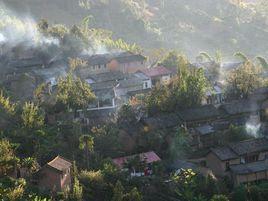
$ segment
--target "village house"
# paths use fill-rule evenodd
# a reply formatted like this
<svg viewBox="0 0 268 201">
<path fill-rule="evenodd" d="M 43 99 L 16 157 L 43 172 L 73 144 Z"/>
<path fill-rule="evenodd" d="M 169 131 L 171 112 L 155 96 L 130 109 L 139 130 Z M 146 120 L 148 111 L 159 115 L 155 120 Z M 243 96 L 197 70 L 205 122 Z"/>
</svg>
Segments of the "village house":
<svg viewBox="0 0 268 201">
<path fill-rule="evenodd" d="M 53 191 L 56 192 L 62 191 L 66 189 L 71 187 L 71 171 L 72 163 L 69 161 L 60 156 L 58 156 L 49 162 L 38 171 L 35 175 L 35 181 L 40 189 Z"/>
<path fill-rule="evenodd" d="M 183 127 L 183 123 L 180 118 L 176 113 L 171 113 L 169 114 L 163 114 L 155 116 L 142 118 L 141 122 L 145 128 L 149 131 L 154 130 L 168 129 L 172 129 L 176 127 Z"/>
<path fill-rule="evenodd" d="M 117 53 L 97 54 L 96 55 L 88 56 L 83 56 L 80 58 L 87 62 L 86 63 L 86 64 L 76 69 L 76 73 L 77 73 L 79 77 L 85 78 L 93 74 L 97 74 L 102 73 L 113 71 L 119 71 L 123 73 L 133 73 L 137 71 L 138 70 L 144 69 L 146 65 L 146 58 L 143 56 L 139 54 L 135 54 L 131 52 L 121 52 Z"/>
<path fill-rule="evenodd" d="M 180 117 L 185 127 L 188 128 L 199 126 L 210 123 L 222 118 L 223 114 L 218 108 L 213 105 L 205 105 L 199 107 L 186 109 L 179 111 L 178 114 Z"/>
<path fill-rule="evenodd" d="M 238 185 L 241 183 L 245 183 L 268 179 L 267 174 L 265 174 L 268 170 L 267 162 L 268 154 L 268 142 L 267 138 L 257 138 L 247 140 L 235 143 L 231 143 L 226 146 L 222 147 L 212 148 L 210 152 L 206 155 L 206 164 L 213 172 L 217 176 L 231 176 L 233 179 L 235 184 Z"/>
<path fill-rule="evenodd" d="M 113 159 L 113 163 L 120 169 L 129 171 L 131 176 L 133 177 L 138 176 L 148 176 L 153 174 L 153 164 L 162 160 L 160 158 L 155 152 L 151 151 L 150 152 L 142 153 L 134 155 L 122 157 L 117 158 Z"/>
<path fill-rule="evenodd" d="M 108 72 L 89 76 L 85 80 L 91 87 L 95 94 L 97 98 L 97 103 L 93 107 L 116 107 L 128 102 L 129 99 L 136 94 L 143 93 L 147 93 L 151 88 L 150 79 L 144 76 L 138 76 L 135 74 L 125 74 L 119 71 L 114 71 Z"/>
<path fill-rule="evenodd" d="M 202 105 L 211 104 L 220 104 L 224 103 L 225 99 L 225 97 L 222 87 L 218 84 L 216 84 L 212 87 L 213 88 L 206 91 L 204 99 L 202 101 Z"/>
<path fill-rule="evenodd" d="M 137 72 L 133 75 L 136 77 L 141 80 L 142 80 L 143 84 L 143 88 L 144 90 L 147 89 L 151 89 L 152 87 L 152 82 L 151 78 L 140 72 Z"/>
<path fill-rule="evenodd" d="M 136 73 L 142 73 L 151 79 L 153 87 L 154 85 L 155 87 L 156 83 L 164 84 L 167 84 L 170 80 L 173 75 L 173 72 L 165 67 L 161 66 L 157 66 L 157 67 L 148 68 L 146 69 L 140 70 Z"/>
<path fill-rule="evenodd" d="M 226 113 L 225 117 L 229 119 L 230 120 L 234 119 L 247 118 L 255 118 L 258 122 L 260 119 L 260 105 L 257 101 L 249 99 L 240 99 L 242 100 L 238 100 L 223 104 L 218 108 Z"/>
<path fill-rule="evenodd" d="M 218 143 L 216 134 L 217 134 L 216 130 L 211 125 L 207 124 L 205 125 L 199 126 L 194 128 L 190 130 L 190 135 L 192 139 L 191 146 L 197 149 L 202 148 L 206 148 L 214 146 Z"/>
<path fill-rule="evenodd" d="M 235 185 L 238 186 L 241 184 L 246 183 L 253 183 L 257 182 L 266 181 L 268 180 L 268 161 L 267 159 L 263 161 L 252 162 L 254 163 L 236 165 L 230 166 L 231 174 L 231 176 Z"/>
</svg>

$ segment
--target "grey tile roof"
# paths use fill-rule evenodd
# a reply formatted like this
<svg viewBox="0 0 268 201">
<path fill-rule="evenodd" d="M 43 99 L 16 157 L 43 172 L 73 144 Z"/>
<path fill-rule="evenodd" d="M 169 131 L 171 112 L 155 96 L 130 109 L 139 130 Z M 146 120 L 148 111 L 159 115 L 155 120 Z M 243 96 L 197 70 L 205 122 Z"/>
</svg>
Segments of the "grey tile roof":
<svg viewBox="0 0 268 201">
<path fill-rule="evenodd" d="M 8 64 L 9 67 L 19 68 L 32 67 L 42 66 L 45 64 L 41 61 L 42 60 L 36 57 L 31 58 L 23 59 L 11 60 Z"/>
<path fill-rule="evenodd" d="M 241 155 L 242 155 L 255 152 L 265 151 L 267 150 L 268 152 L 268 140 L 265 138 L 256 138 L 258 139 L 253 139 L 242 141 L 237 143 L 233 143 L 229 144 L 229 146 L 236 154 Z"/>
<path fill-rule="evenodd" d="M 96 82 L 105 82 L 109 81 L 122 80 L 129 76 L 128 75 L 121 73 L 123 72 L 117 71 L 112 71 L 110 72 L 102 73 L 94 75 L 89 76 L 88 78 L 89 78 L 95 81 Z"/>
<path fill-rule="evenodd" d="M 259 161 L 251 163 L 242 164 L 236 165 L 231 165 L 230 168 L 233 173 L 241 175 L 245 174 L 249 174 L 258 172 L 267 171 L 268 169 L 268 161 L 266 160 L 262 161 Z"/>
<path fill-rule="evenodd" d="M 231 115 L 247 113 L 250 113 L 258 111 L 260 109 L 260 105 L 255 101 L 249 100 L 241 100 L 237 101 L 232 101 L 234 102 L 224 104 L 219 107 L 224 110 L 227 114 Z"/>
<path fill-rule="evenodd" d="M 184 110 L 178 112 L 181 118 L 185 121 L 189 121 L 204 120 L 212 118 L 216 118 L 221 116 L 222 115 L 220 111 L 213 105 L 207 105 L 196 108 L 192 108 Z"/>
<path fill-rule="evenodd" d="M 211 150 L 219 159 L 224 161 L 225 160 L 233 159 L 243 155 L 252 153 L 257 152 L 268 151 L 268 140 L 265 138 L 259 138 L 255 139 L 256 138 L 248 140 L 247 140 L 235 143 L 231 143 L 224 147 L 222 147 L 212 148 Z"/>
<path fill-rule="evenodd" d="M 228 147 L 220 147 L 216 148 L 212 148 L 211 150 L 213 154 L 214 153 L 219 159 L 223 161 L 237 158 L 238 157 L 236 153 L 235 153 Z"/>
<path fill-rule="evenodd" d="M 155 129 L 159 129 L 170 128 L 178 126 L 182 124 L 181 120 L 178 115 L 174 114 L 176 113 L 173 113 L 169 114 L 164 114 L 156 116 L 143 119 L 143 123 L 146 125 L 151 127 Z"/>
<path fill-rule="evenodd" d="M 90 56 L 81 56 L 81 58 L 87 61 L 88 65 L 92 66 L 97 65 L 101 65 L 108 64 L 111 60 L 115 59 L 120 63 L 128 63 L 138 61 L 144 61 L 146 58 L 143 56 L 139 54 L 135 54 L 130 52 L 123 52 L 119 53 L 98 54 Z"/>
</svg>

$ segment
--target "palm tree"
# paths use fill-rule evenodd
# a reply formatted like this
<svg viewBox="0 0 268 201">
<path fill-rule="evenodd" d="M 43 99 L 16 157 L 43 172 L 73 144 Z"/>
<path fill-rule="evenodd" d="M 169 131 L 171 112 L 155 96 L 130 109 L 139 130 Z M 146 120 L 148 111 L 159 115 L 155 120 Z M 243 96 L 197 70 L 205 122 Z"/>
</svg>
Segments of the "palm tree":
<svg viewBox="0 0 268 201">
<path fill-rule="evenodd" d="M 93 151 L 94 147 L 94 138 L 92 136 L 88 135 L 82 135 L 79 139 L 80 145 L 79 143 L 79 148 L 85 151 L 84 152 L 86 159 L 86 163 L 88 169 L 89 167 L 89 153 Z"/>
<path fill-rule="evenodd" d="M 200 52 L 199 55 L 200 57 L 210 62 L 214 62 L 218 64 L 220 64 L 222 61 L 222 54 L 220 50 L 217 50 L 215 53 L 214 57 L 210 55 L 206 52 Z"/>
<path fill-rule="evenodd" d="M 256 59 L 261 65 L 264 69 L 268 69 L 268 64 L 265 58 L 261 57 L 262 56 L 257 56 Z"/>
<path fill-rule="evenodd" d="M 244 62 L 250 61 L 249 60 L 249 59 L 246 55 L 241 52 L 237 52 L 233 55 L 238 58 Z"/>
<path fill-rule="evenodd" d="M 37 167 L 38 165 L 35 159 L 30 157 L 26 158 L 24 158 L 21 163 L 21 166 L 25 168 L 26 168 L 27 177 L 28 176 L 29 176 L 39 167 Z"/>
<path fill-rule="evenodd" d="M 206 52 L 200 52 L 199 55 L 203 58 L 204 58 L 209 61 L 213 61 L 213 58 Z"/>
</svg>

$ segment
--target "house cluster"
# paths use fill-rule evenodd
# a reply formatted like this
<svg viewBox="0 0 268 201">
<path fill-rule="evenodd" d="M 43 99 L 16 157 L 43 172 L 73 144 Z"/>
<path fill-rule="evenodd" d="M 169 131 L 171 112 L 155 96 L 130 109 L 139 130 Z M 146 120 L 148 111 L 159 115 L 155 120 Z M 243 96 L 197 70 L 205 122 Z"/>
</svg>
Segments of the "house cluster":
<svg viewBox="0 0 268 201">
<path fill-rule="evenodd" d="M 220 104 L 207 104 L 194 108 L 180 110 L 170 114 L 161 114 L 156 116 L 146 117 L 141 120 L 141 124 L 150 130 L 157 130 L 161 129 L 170 130 L 179 127 L 188 130 L 191 148 L 201 154 L 196 158 L 192 158 L 188 160 L 196 167 L 205 168 L 211 171 L 214 175 L 219 177 L 228 176 L 231 178 L 235 185 L 265 180 L 268 180 L 268 168 L 267 151 L 268 141 L 266 137 L 257 138 L 258 133 L 267 133 L 268 99 L 268 88 L 259 88 L 251 95 L 246 99 L 241 99 L 228 102 L 224 102 Z M 249 126 L 247 133 L 252 136 L 252 139 L 235 143 L 228 143 L 229 130 L 231 125 L 238 126 Z M 227 146 L 221 146 L 227 143 Z"/>
<path fill-rule="evenodd" d="M 246 183 L 260 182 L 268 179 L 268 138 L 257 138 L 255 139 L 248 140 L 235 143 L 231 143 L 226 146 L 212 148 L 206 157 L 206 164 L 213 172 L 217 176 L 229 176 L 233 181 L 235 185 L 238 185 Z"/>
<path fill-rule="evenodd" d="M 120 53 L 116 53 L 102 54 L 90 56 L 82 56 L 82 59 L 87 63 L 78 67 L 75 72 L 78 77 L 80 77 L 90 84 L 97 97 L 97 102 L 93 104 L 89 107 L 89 110 L 97 110 L 111 108 L 115 108 L 127 102 L 132 97 L 138 94 L 144 94 L 149 92 L 153 86 L 155 86 L 158 82 L 162 84 L 169 82 L 169 81 L 174 74 L 174 72 L 162 66 L 158 66 L 151 68 L 147 68 L 146 63 L 146 58 L 142 55 L 129 52 L 122 52 Z"/>
<path fill-rule="evenodd" d="M 38 170 L 31 174 L 27 170 L 27 168 L 17 168 L 8 175 L 15 178 L 30 178 L 33 185 L 37 186 L 40 190 L 45 192 L 48 191 L 52 193 L 61 192 L 65 190 L 70 189 L 73 181 L 72 174 L 72 162 L 66 159 L 61 156 L 58 156 L 53 159 L 41 167 L 38 164 Z M 142 153 L 129 156 L 121 157 L 113 159 L 112 161 L 117 168 L 122 171 L 128 172 L 130 177 L 149 176 L 153 174 L 153 168 L 155 163 L 161 161 L 160 157 L 153 151 Z"/>
</svg>

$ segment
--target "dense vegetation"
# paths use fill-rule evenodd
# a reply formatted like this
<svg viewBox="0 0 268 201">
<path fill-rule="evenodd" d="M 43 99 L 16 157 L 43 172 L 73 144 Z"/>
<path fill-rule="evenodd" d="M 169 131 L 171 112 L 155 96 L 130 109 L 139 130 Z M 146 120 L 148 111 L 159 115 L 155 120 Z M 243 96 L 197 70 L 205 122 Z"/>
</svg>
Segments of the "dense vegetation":
<svg viewBox="0 0 268 201">
<path fill-rule="evenodd" d="M 63 2 L 60 0 L 55 1 L 47 0 L 27 0 L 27 2 L 19 2 L 15 0 L 10 0 L 5 4 L 19 13 L 29 9 L 37 20 L 47 18 L 51 22 L 63 23 L 70 26 L 79 22 L 86 16 L 90 16 L 90 21 L 94 28 L 98 28 L 110 30 L 114 33 L 114 39 L 122 38 L 129 43 L 136 43 L 141 46 L 151 49 L 160 47 L 176 49 L 183 51 L 188 55 L 193 57 L 201 51 L 215 52 L 217 50 L 222 50 L 225 55 L 231 56 L 230 52 L 242 51 L 250 55 L 263 54 L 267 54 L 267 48 L 263 42 L 267 37 L 267 2 L 264 0 L 257 0 L 255 5 L 248 6 L 242 3 L 236 3 L 244 1 L 214 0 L 202 0 L 198 1 L 180 0 L 112 0 L 104 0 L 100 1 L 88 0 L 68 0 Z M 210 39 L 215 38 L 215 40 Z"/>
</svg>

